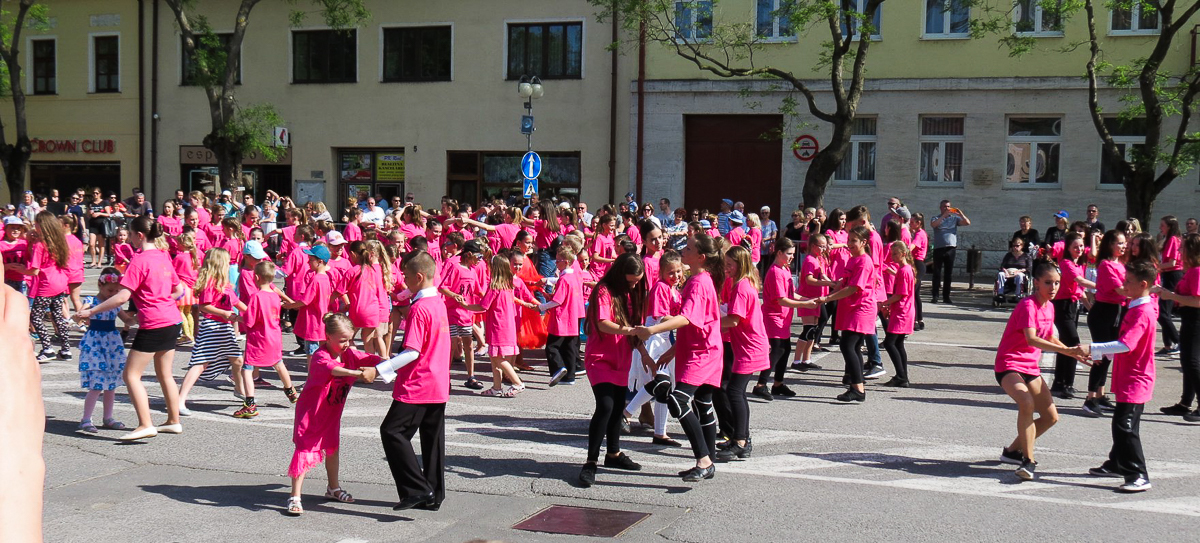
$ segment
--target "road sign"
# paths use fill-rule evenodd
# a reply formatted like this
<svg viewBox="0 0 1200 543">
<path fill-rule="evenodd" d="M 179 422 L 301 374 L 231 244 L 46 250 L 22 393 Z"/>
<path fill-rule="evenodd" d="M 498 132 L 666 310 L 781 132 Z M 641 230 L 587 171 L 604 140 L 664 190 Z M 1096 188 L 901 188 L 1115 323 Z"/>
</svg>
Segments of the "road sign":
<svg viewBox="0 0 1200 543">
<path fill-rule="evenodd" d="M 530 151 L 521 158 L 521 174 L 527 179 L 535 179 L 539 176 L 542 169 L 542 160 L 536 152 Z"/>
<path fill-rule="evenodd" d="M 523 197 L 527 199 L 532 198 L 534 194 L 538 193 L 538 180 L 535 178 L 531 179 L 526 177 L 523 184 Z"/>
<path fill-rule="evenodd" d="M 793 151 L 796 158 L 805 162 L 811 161 L 819 151 L 819 144 L 816 138 L 813 136 L 805 134 L 798 137 L 794 140 Z"/>
<path fill-rule="evenodd" d="M 290 131 L 283 127 L 275 127 L 273 130 L 273 138 L 272 147 L 290 147 Z"/>
</svg>

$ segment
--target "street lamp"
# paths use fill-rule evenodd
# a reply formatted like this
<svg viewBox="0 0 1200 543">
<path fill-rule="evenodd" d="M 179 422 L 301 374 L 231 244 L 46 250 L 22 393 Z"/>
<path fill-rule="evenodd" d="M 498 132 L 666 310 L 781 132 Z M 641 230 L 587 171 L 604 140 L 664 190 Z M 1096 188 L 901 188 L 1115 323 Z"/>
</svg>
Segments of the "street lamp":
<svg viewBox="0 0 1200 543">
<path fill-rule="evenodd" d="M 532 149 L 531 140 L 531 136 L 534 130 L 534 118 L 532 115 L 532 100 L 539 99 L 544 95 L 544 89 L 540 79 L 536 76 L 528 76 L 522 75 L 518 81 L 518 94 L 524 101 L 524 107 L 526 110 L 526 114 L 522 116 L 520 129 L 522 134 L 527 135 L 527 151 Z"/>
</svg>

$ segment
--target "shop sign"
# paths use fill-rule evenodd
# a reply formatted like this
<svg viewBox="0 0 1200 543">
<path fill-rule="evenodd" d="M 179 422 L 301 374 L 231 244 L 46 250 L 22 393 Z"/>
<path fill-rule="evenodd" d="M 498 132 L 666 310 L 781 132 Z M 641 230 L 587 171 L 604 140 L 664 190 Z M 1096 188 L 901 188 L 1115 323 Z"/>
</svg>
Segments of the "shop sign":
<svg viewBox="0 0 1200 543">
<path fill-rule="evenodd" d="M 376 158 L 377 162 L 376 167 L 376 181 L 404 181 L 405 169 L 404 154 L 396 153 L 377 153 Z"/>
<path fill-rule="evenodd" d="M 365 153 L 351 152 L 341 154 L 340 179 L 345 182 L 362 181 L 371 181 L 373 174 L 371 162 L 373 157 L 373 153 Z"/>
<path fill-rule="evenodd" d="M 202 146 L 180 146 L 180 164 L 199 165 L 217 165 L 217 160 L 215 154 L 210 150 Z M 291 149 L 286 147 L 283 151 L 283 155 L 277 163 L 269 161 L 253 152 L 243 157 L 243 166 L 279 165 L 292 165 Z"/>
<path fill-rule="evenodd" d="M 115 153 L 115 140 L 109 139 L 87 139 L 83 140 L 67 139 L 44 140 L 35 138 L 31 140 L 32 153 L 53 154 L 72 153 L 105 154 Z"/>
</svg>

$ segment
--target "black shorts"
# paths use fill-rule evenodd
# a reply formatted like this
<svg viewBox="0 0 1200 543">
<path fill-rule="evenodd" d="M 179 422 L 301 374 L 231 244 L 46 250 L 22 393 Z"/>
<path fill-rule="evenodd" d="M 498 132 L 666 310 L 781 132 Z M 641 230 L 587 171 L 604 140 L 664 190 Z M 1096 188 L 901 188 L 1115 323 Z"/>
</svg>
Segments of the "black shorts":
<svg viewBox="0 0 1200 543">
<path fill-rule="evenodd" d="M 175 349 L 177 341 L 180 336 L 181 330 L 181 324 L 151 329 L 146 329 L 138 328 L 131 346 L 131 350 L 143 352 L 154 353 L 171 350 Z"/>
<path fill-rule="evenodd" d="M 1009 374 L 1017 374 L 1022 377 L 1022 378 L 1027 385 L 1034 380 L 1041 378 L 1041 375 L 1035 375 L 1019 372 L 1015 370 L 1005 370 L 1007 371 L 995 372 L 995 377 L 998 384 L 1001 384 L 1004 377 Z"/>
</svg>

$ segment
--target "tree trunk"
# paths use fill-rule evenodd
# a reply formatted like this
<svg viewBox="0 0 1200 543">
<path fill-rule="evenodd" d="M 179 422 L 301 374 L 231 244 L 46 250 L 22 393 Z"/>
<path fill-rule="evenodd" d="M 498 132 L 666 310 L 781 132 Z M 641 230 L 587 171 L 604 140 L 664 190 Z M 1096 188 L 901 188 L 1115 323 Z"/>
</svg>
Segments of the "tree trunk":
<svg viewBox="0 0 1200 543">
<path fill-rule="evenodd" d="M 218 190 L 229 190 L 233 191 L 241 184 L 243 156 L 238 146 L 224 137 L 218 136 L 211 133 L 204 138 L 203 143 L 205 147 L 213 151 L 216 157 L 219 176 L 219 185 Z"/>
<path fill-rule="evenodd" d="M 22 200 L 22 196 L 25 189 L 25 180 L 26 168 L 31 156 L 31 144 L 29 138 L 24 134 L 19 134 L 15 145 L 4 145 L 0 150 L 0 165 L 3 169 L 5 180 L 10 192 L 10 200 L 14 205 Z"/>
<path fill-rule="evenodd" d="M 1126 193 L 1127 217 L 1137 218 L 1141 222 L 1143 231 L 1155 231 L 1150 228 L 1154 204 L 1158 192 L 1155 187 L 1155 171 L 1151 168 L 1137 167 L 1126 184 Z"/>
<path fill-rule="evenodd" d="M 850 148 L 850 138 L 853 120 L 840 120 L 832 125 L 833 133 L 829 145 L 821 150 L 815 155 L 806 172 L 803 193 L 804 207 L 820 208 L 823 204 L 823 198 L 828 184 L 847 154 Z"/>
</svg>

